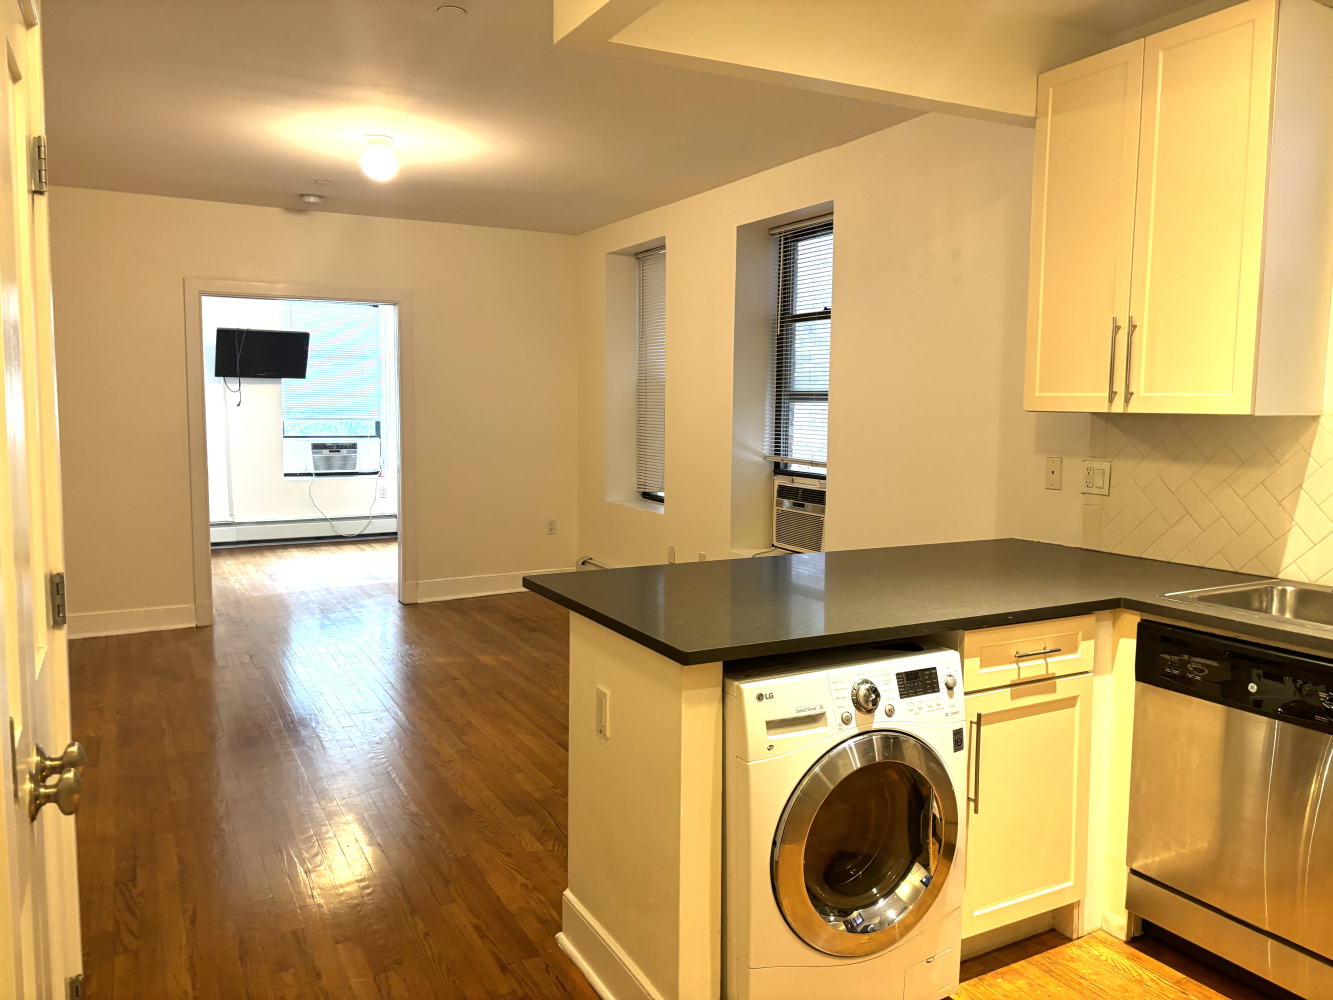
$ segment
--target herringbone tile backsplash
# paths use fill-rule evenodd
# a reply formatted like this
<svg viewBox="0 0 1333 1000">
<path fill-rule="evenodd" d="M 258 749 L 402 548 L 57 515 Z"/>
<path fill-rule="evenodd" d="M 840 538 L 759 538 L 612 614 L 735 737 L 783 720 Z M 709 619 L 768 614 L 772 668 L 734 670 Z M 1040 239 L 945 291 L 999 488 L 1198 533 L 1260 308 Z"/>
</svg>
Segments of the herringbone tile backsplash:
<svg viewBox="0 0 1333 1000">
<path fill-rule="evenodd" d="M 1112 461 L 1111 494 L 1101 499 L 1101 514 L 1085 521 L 1094 537 L 1085 537 L 1085 545 L 1107 551 L 1300 580 L 1333 583 L 1333 414 L 1322 417 L 1232 417 L 1117 415 L 1092 418 L 1104 422 L 1104 455 Z"/>
</svg>

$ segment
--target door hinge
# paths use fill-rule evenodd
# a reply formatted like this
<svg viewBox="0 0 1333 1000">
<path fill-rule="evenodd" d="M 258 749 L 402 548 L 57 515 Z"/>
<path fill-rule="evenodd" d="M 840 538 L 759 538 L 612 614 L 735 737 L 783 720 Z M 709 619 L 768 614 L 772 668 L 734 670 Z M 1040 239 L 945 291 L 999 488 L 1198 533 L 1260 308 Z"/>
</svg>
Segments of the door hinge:
<svg viewBox="0 0 1333 1000">
<path fill-rule="evenodd" d="M 32 138 L 32 166 L 31 189 L 34 194 L 46 194 L 48 189 L 47 141 L 44 135 L 39 135 Z"/>
<path fill-rule="evenodd" d="M 67 624 L 66 598 L 65 587 L 65 574 L 61 572 L 52 572 L 48 578 L 48 591 L 50 618 L 52 627 L 61 627 Z"/>
<path fill-rule="evenodd" d="M 84 978 L 82 973 L 71 977 L 67 981 L 67 1000 L 81 1000 L 85 998 L 84 983 Z"/>
</svg>

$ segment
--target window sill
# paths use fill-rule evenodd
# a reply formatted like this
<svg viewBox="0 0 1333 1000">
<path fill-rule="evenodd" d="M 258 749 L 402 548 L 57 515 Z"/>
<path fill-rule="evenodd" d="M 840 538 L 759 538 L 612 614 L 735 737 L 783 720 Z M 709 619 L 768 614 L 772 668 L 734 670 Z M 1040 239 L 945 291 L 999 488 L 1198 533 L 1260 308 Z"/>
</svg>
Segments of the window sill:
<svg viewBox="0 0 1333 1000">
<path fill-rule="evenodd" d="M 624 506 L 659 514 L 663 514 L 665 510 L 665 505 L 646 500 L 636 497 L 626 497 L 615 499 L 608 499 L 608 502 Z"/>
<path fill-rule="evenodd" d="M 283 478 L 303 480 L 313 478 L 319 479 L 334 478 L 349 478 L 378 477 L 381 473 L 377 470 L 372 471 L 344 472 L 320 472 L 316 473 L 304 472 L 293 473 L 287 472 L 283 473 Z"/>
</svg>

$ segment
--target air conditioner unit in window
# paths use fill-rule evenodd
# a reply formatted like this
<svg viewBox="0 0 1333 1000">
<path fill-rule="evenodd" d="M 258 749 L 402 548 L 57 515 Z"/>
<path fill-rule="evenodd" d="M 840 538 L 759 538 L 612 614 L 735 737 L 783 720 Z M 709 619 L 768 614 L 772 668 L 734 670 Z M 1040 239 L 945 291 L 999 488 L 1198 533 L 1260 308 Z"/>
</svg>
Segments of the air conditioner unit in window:
<svg viewBox="0 0 1333 1000">
<path fill-rule="evenodd" d="M 774 476 L 774 489 L 773 546 L 800 552 L 818 552 L 822 551 L 828 481 L 791 476 Z"/>
<path fill-rule="evenodd" d="M 354 441 L 330 442 L 313 441 L 310 445 L 311 463 L 311 471 L 315 473 L 348 472 L 355 473 L 358 469 L 358 443 Z"/>
<path fill-rule="evenodd" d="M 283 473 L 288 476 L 307 476 L 311 474 L 373 474 L 382 470 L 382 441 L 378 438 L 367 437 L 363 438 L 326 439 L 295 437 L 283 437 Z"/>
</svg>

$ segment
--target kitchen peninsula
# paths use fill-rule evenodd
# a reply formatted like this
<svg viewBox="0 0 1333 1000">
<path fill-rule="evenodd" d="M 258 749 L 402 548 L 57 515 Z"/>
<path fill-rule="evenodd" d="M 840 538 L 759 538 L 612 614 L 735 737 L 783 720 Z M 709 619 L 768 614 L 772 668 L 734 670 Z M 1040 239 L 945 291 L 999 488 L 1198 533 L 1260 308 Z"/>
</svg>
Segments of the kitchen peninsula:
<svg viewBox="0 0 1333 1000">
<path fill-rule="evenodd" d="M 1125 814 L 1134 690 L 1133 640 L 1140 615 L 1333 655 L 1333 632 L 1285 626 L 1163 595 L 1250 581 L 1246 575 L 1034 542 L 1007 539 L 544 575 L 524 579 L 526 588 L 570 609 L 569 852 L 561 944 L 605 997 L 715 998 L 721 996 L 722 942 L 723 676 L 756 657 L 779 658 L 928 635 L 962 649 L 965 636 L 1010 634 L 1005 629 L 1049 622 L 1076 636 L 1070 668 L 1091 674 L 1090 774 L 1098 792 L 1086 807 L 1099 815 L 1091 840 L 1077 840 L 1087 861 L 1086 892 L 1061 928 L 1077 934 L 1100 926 L 1125 935 L 1123 844 L 1116 841 L 1114 817 Z"/>
</svg>

